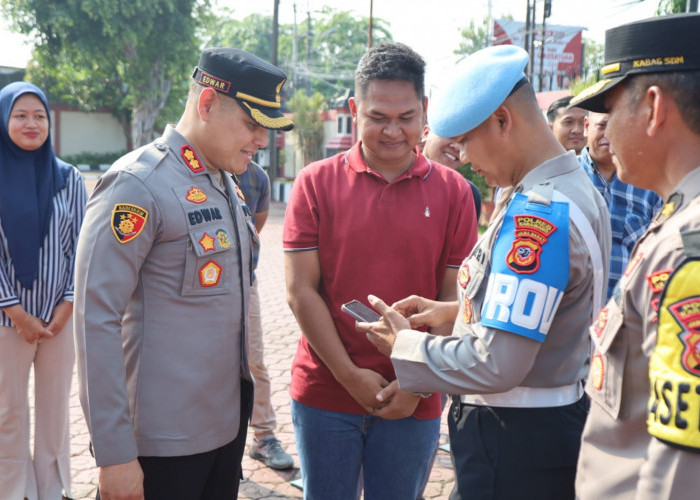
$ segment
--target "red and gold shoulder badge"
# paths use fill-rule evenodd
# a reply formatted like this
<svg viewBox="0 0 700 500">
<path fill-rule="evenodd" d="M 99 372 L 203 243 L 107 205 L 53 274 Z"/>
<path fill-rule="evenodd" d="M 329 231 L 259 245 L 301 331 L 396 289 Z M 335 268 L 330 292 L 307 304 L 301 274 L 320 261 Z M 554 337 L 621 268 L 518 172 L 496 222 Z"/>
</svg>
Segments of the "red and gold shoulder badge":
<svg viewBox="0 0 700 500">
<path fill-rule="evenodd" d="M 187 191 L 186 200 L 196 204 L 200 204 L 207 200 L 208 196 L 199 188 L 193 186 Z"/>
<path fill-rule="evenodd" d="M 522 273 L 529 274 L 534 273 L 539 269 L 542 247 L 547 241 L 549 236 L 557 230 L 557 227 L 545 219 L 531 215 L 514 215 L 515 234 L 516 238 L 513 242 L 511 249 L 506 258 L 506 263 L 509 268 L 517 273 Z"/>
<path fill-rule="evenodd" d="M 112 229 L 115 236 L 120 243 L 126 243 L 134 239 L 140 234 L 144 227 L 148 218 L 148 211 L 142 208 L 132 204 L 125 204 L 116 204 L 112 212 Z"/>
<path fill-rule="evenodd" d="M 245 203 L 245 201 L 246 201 L 243 193 L 239 186 L 236 183 L 235 185 L 236 193 L 239 198 Z"/>
<path fill-rule="evenodd" d="M 202 164 L 194 150 L 188 145 L 183 145 L 181 149 L 181 154 L 183 159 L 190 170 L 194 173 L 199 173 L 204 171 L 205 169 L 204 165 Z"/>
</svg>

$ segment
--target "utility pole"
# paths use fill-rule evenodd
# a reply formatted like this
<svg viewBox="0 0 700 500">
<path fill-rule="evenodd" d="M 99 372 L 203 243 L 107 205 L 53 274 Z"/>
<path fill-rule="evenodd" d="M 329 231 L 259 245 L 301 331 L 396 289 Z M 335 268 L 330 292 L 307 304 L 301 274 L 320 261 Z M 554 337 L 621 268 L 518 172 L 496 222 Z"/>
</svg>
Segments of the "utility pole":
<svg viewBox="0 0 700 500">
<path fill-rule="evenodd" d="M 368 44 L 368 48 L 371 48 L 373 44 L 372 36 L 373 26 L 373 0 L 370 0 L 370 4 L 369 25 Z"/>
<path fill-rule="evenodd" d="M 312 26 L 311 15 L 310 10 L 307 10 L 307 39 L 305 68 L 306 84 L 306 95 L 309 96 L 311 95 L 311 84 L 309 64 L 311 58 L 312 46 Z"/>
<path fill-rule="evenodd" d="M 545 55 L 546 26 L 546 20 L 551 14 L 551 6 L 552 0 L 545 0 L 544 5 L 542 23 L 542 30 L 540 50 L 540 58 L 539 81 L 539 90 L 541 93 L 543 89 L 543 85 L 544 75 L 543 66 Z"/>
<path fill-rule="evenodd" d="M 530 0 L 527 0 L 526 22 L 525 27 L 524 47 L 523 47 L 528 54 L 529 55 L 528 62 L 525 73 L 531 80 L 531 75 L 532 55 L 530 50 L 531 46 L 530 44 L 531 32 L 530 34 L 531 28 L 530 24 L 531 14 L 531 4 Z"/>
<path fill-rule="evenodd" d="M 278 177 L 278 155 L 275 130 L 268 130 L 268 139 L 269 159 L 270 163 L 268 168 L 268 172 L 271 182 L 274 183 L 274 179 Z M 274 66 L 278 66 L 278 48 L 279 26 L 279 0 L 273 0 L 273 19 L 272 32 L 271 55 L 271 62 Z M 272 198 L 275 199 L 274 192 Z"/>
</svg>

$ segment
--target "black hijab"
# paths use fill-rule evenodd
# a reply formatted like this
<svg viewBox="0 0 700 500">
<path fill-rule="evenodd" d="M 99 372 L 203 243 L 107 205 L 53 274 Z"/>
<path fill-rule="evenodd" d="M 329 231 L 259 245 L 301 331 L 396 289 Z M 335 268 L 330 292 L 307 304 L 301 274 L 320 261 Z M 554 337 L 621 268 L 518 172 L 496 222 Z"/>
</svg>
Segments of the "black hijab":
<svg viewBox="0 0 700 500">
<path fill-rule="evenodd" d="M 71 167 L 57 158 L 53 152 L 50 133 L 42 146 L 35 151 L 27 151 L 17 146 L 10 138 L 8 125 L 12 109 L 18 98 L 29 93 L 36 95 L 44 105 L 48 117 L 49 107 L 46 97 L 38 87 L 26 82 L 15 82 L 3 87 L 0 94 L 0 219 L 8 245 L 17 279 L 24 288 L 31 288 L 38 275 L 39 263 L 39 251 L 48 232 L 53 209 L 53 196 L 66 185 L 66 177 Z"/>
</svg>

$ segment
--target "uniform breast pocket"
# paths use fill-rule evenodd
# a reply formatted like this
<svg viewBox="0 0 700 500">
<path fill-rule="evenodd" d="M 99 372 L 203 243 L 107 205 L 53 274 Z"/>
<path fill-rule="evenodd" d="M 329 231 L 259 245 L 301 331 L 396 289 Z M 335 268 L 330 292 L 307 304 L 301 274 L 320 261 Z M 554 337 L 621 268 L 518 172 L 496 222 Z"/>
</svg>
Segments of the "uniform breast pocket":
<svg viewBox="0 0 700 500">
<path fill-rule="evenodd" d="M 232 240 L 232 230 L 223 224 L 196 228 L 190 231 L 185 264 L 185 269 L 181 295 L 186 296 L 209 295 L 220 295 L 232 292 L 235 276 L 231 275 L 238 272 L 237 252 Z"/>
<path fill-rule="evenodd" d="M 590 364 L 590 369 L 585 391 L 614 418 L 623 417 L 622 412 L 623 375 L 628 352 L 627 338 L 623 330 L 623 315 L 615 301 L 610 301 L 606 307 L 601 310 L 590 330 L 594 348 Z"/>
</svg>

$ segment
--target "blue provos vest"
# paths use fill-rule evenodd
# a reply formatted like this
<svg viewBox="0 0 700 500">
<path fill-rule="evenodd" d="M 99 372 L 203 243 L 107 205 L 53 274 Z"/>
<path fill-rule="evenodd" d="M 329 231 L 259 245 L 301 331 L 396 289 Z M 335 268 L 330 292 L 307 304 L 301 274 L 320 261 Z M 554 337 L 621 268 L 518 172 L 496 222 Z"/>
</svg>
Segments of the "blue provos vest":
<svg viewBox="0 0 700 500">
<path fill-rule="evenodd" d="M 528 195 L 516 193 L 508 207 L 492 251 L 491 268 L 481 315 L 481 325 L 515 333 L 543 343 L 564 293 L 569 277 L 569 203 L 552 201 L 551 196 L 546 198 L 534 193 Z"/>
</svg>

